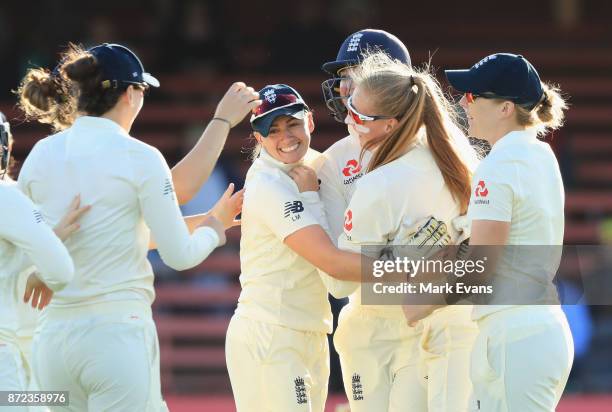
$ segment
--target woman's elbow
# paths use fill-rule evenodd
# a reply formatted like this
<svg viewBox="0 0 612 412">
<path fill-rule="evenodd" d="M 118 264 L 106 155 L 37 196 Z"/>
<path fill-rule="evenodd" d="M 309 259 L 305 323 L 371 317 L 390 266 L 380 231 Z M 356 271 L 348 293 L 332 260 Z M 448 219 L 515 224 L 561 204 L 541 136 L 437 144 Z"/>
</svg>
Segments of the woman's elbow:
<svg viewBox="0 0 612 412">
<path fill-rule="evenodd" d="M 176 271 L 183 271 L 188 270 L 198 265 L 201 262 L 195 262 L 186 260 L 176 259 L 170 259 L 166 258 L 164 259 L 162 255 L 162 260 L 167 266 Z"/>
<path fill-rule="evenodd" d="M 332 259 L 324 263 L 323 267 L 319 267 L 330 276 L 338 280 L 346 280 L 345 271 L 346 273 L 346 269 L 337 260 Z"/>
<path fill-rule="evenodd" d="M 179 205 L 183 205 L 189 202 L 197 193 L 197 187 L 186 187 L 178 185 L 175 185 L 175 192 Z"/>
</svg>

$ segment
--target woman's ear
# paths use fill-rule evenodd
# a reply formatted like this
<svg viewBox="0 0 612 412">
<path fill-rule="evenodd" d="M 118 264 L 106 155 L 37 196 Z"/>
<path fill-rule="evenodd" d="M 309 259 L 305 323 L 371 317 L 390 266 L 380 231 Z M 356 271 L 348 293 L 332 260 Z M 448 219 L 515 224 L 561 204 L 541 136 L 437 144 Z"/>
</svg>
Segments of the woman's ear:
<svg viewBox="0 0 612 412">
<path fill-rule="evenodd" d="M 309 133 L 313 133 L 315 126 L 313 115 L 313 113 L 309 111 L 307 114 L 307 121 Z"/>
<path fill-rule="evenodd" d="M 253 135 L 255 138 L 257 142 L 257 143 L 262 144 L 264 138 L 259 132 L 253 131 Z"/>
<path fill-rule="evenodd" d="M 515 104 L 512 102 L 508 101 L 504 101 L 502 104 L 501 111 L 503 119 L 504 118 L 508 118 L 514 115 L 515 109 Z"/>
<path fill-rule="evenodd" d="M 394 130 L 397 126 L 399 122 L 398 121 L 396 118 L 390 118 L 392 119 L 388 119 L 385 126 L 385 133 L 389 133 Z"/>
<path fill-rule="evenodd" d="M 136 89 L 133 85 L 129 85 L 126 91 L 125 95 L 127 99 L 127 103 L 132 107 L 134 107 L 138 105 L 137 95 L 138 91 Z"/>
</svg>

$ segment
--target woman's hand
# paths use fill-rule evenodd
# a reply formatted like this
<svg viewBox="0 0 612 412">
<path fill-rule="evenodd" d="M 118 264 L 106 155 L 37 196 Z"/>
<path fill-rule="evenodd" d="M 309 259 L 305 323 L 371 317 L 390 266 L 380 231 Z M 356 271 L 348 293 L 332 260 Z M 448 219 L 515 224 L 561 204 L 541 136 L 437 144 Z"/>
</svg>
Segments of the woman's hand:
<svg viewBox="0 0 612 412">
<path fill-rule="evenodd" d="M 210 211 L 209 214 L 217 219 L 222 224 L 224 229 L 226 230 L 241 223 L 234 218 L 241 213 L 244 197 L 244 189 L 234 193 L 234 184 L 230 183 L 226 191 Z"/>
<path fill-rule="evenodd" d="M 80 207 L 80 195 L 77 195 L 72 201 L 67 212 L 55 227 L 54 230 L 55 234 L 63 241 L 64 241 L 80 228 L 80 224 L 78 222 L 82 215 L 91 209 L 91 205 Z"/>
<path fill-rule="evenodd" d="M 37 308 L 41 310 L 49 304 L 53 295 L 53 291 L 47 287 L 47 285 L 38 277 L 36 273 L 32 273 L 29 277 L 27 281 L 24 296 L 24 303 L 28 303 L 32 299 L 31 304 L 32 308 Z"/>
<path fill-rule="evenodd" d="M 251 112 L 254 108 L 258 107 L 263 102 L 259 99 L 259 95 L 252 87 L 248 87 L 242 82 L 237 82 L 232 84 L 217 106 L 214 116 L 229 121 L 232 127 L 241 122 L 247 114 Z"/>
<path fill-rule="evenodd" d="M 312 168 L 305 166 L 297 166 L 287 173 L 294 181 L 298 187 L 300 192 L 317 191 L 319 190 L 319 181 L 317 177 L 316 173 Z"/>
</svg>

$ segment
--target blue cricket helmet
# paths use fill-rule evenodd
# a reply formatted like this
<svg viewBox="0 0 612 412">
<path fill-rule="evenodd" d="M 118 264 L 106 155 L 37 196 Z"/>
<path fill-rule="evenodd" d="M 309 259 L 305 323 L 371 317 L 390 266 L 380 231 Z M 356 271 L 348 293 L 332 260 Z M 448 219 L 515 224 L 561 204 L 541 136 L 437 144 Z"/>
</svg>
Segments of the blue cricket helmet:
<svg viewBox="0 0 612 412">
<path fill-rule="evenodd" d="M 364 29 L 352 34 L 344 40 L 337 55 L 336 60 L 328 62 L 322 65 L 322 69 L 333 76 L 337 75 L 338 71 L 343 68 L 357 65 L 361 62 L 364 52 L 380 50 L 386 53 L 392 58 L 411 66 L 411 60 L 410 55 L 406 47 L 397 37 L 392 34 L 382 30 L 370 29 Z"/>
<path fill-rule="evenodd" d="M 338 72 L 342 69 L 349 67 L 358 65 L 363 59 L 365 52 L 372 51 L 370 52 L 380 51 L 384 52 L 393 59 L 398 60 L 404 64 L 411 65 L 411 60 L 410 55 L 405 45 L 394 35 L 382 30 L 370 29 L 364 29 L 352 34 L 344 40 L 337 54 L 336 60 L 328 62 L 322 65 L 322 69 L 333 77 L 326 80 L 321 85 L 324 99 L 327 107 L 336 121 L 343 123 L 347 112 L 343 99 L 339 92 L 339 87 L 341 79 Z"/>
</svg>

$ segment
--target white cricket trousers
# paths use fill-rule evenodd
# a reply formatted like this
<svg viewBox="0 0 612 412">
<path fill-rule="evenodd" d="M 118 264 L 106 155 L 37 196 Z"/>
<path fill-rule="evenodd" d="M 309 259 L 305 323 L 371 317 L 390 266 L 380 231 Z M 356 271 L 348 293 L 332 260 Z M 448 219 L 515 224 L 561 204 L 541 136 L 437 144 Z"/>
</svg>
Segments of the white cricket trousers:
<svg viewBox="0 0 612 412">
<path fill-rule="evenodd" d="M 418 345 L 419 355 L 419 376 L 426 377 L 427 395 L 427 409 L 421 410 L 431 412 L 465 412 L 469 410 L 469 402 L 472 389 L 470 378 L 470 357 L 474 343 L 478 334 L 477 324 L 471 319 L 472 305 L 455 305 L 438 309 L 422 321 L 422 330 Z"/>
<path fill-rule="evenodd" d="M 348 303 L 341 311 L 338 324 L 334 337 L 334 345 L 339 355 L 346 394 L 349 400 L 350 412 L 384 412 L 427 411 L 427 390 L 425 377 L 420 369 L 419 340 L 421 333 L 420 323 L 415 327 L 410 327 L 402 313 L 396 318 L 381 317 L 366 306 Z"/>
<path fill-rule="evenodd" d="M 0 391 L 23 391 L 27 390 L 27 382 L 26 375 L 19 348 L 15 343 L 0 341 Z M 27 411 L 27 407 L 4 406 L 0 406 L 0 412 L 10 412 Z"/>
<path fill-rule="evenodd" d="M 235 314 L 231 319 L 226 338 L 226 360 L 237 412 L 323 412 L 328 391 L 329 369 L 329 352 L 327 334 L 320 332 L 301 331 L 251 319 Z"/>
<path fill-rule="evenodd" d="M 149 304 L 138 301 L 113 301 L 77 307 L 49 307 L 43 311 L 33 342 L 33 372 L 39 388 L 44 391 L 69 391 L 69 407 L 52 407 L 50 411 L 99 412 L 103 411 L 122 412 L 156 412 L 168 410 L 161 395 L 158 339 Z"/>
<path fill-rule="evenodd" d="M 566 317 L 559 306 L 530 306 L 516 306 L 491 314 L 477 321 L 480 331 L 473 349 L 471 364 L 471 375 L 474 388 L 474 396 L 470 405 L 473 411 L 500 412 L 554 412 L 566 385 L 573 361 L 573 341 Z"/>
</svg>

